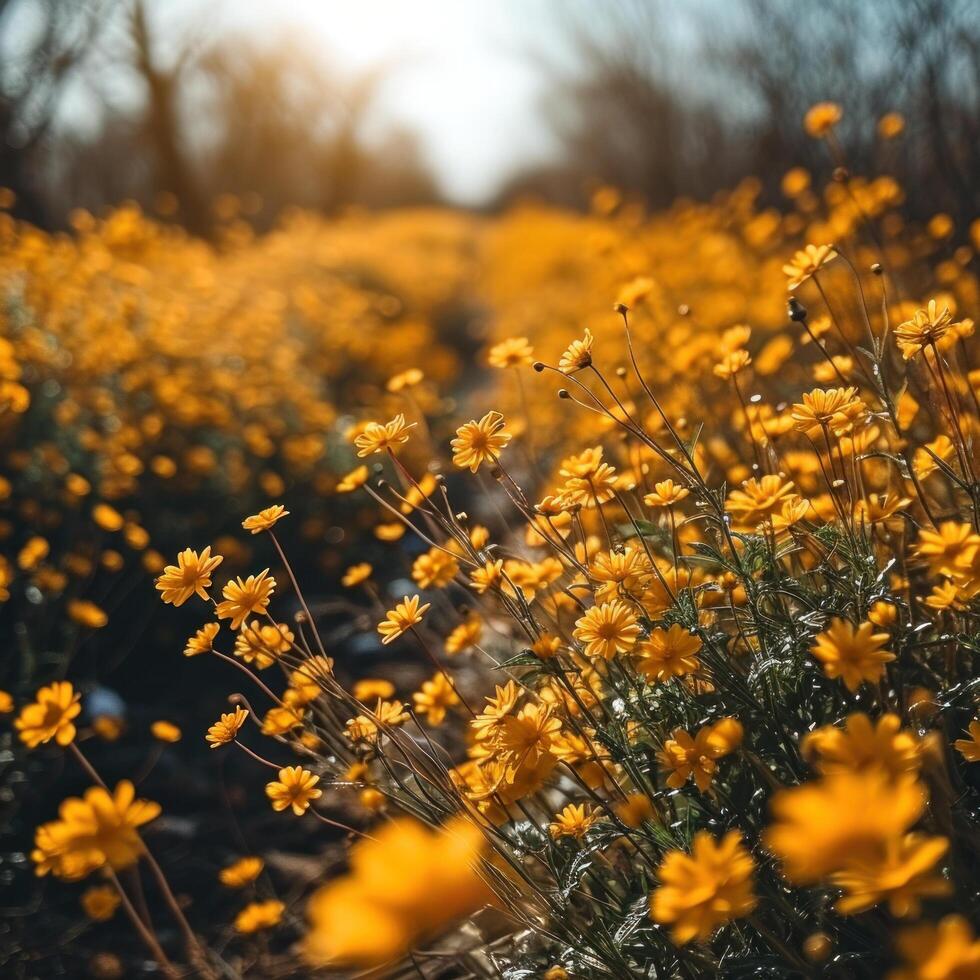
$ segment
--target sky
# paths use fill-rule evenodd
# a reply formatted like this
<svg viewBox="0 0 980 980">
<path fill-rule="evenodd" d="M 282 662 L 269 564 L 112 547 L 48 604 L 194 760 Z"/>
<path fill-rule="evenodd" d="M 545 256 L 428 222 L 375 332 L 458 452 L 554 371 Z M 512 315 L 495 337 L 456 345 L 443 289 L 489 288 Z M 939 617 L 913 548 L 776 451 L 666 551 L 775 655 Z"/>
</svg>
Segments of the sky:
<svg viewBox="0 0 980 980">
<path fill-rule="evenodd" d="M 447 195 L 461 204 L 476 204 L 488 198 L 518 165 L 546 160 L 555 148 L 539 114 L 542 80 L 533 60 L 536 52 L 548 49 L 548 25 L 560 0 L 240 0 L 226 2 L 220 18 L 224 23 L 256 31 L 297 27 L 323 42 L 325 55 L 356 71 L 382 63 L 395 65 L 381 95 L 380 112 L 413 128 L 420 135 L 426 155 Z M 209 0 L 179 0 L 193 10 Z"/>
</svg>

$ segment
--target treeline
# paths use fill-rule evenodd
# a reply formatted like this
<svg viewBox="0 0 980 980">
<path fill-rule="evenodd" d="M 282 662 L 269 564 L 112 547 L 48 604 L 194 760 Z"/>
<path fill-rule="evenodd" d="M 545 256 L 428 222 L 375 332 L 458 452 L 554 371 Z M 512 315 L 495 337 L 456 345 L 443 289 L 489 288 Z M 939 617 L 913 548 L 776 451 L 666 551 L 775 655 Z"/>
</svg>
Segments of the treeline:
<svg viewBox="0 0 980 980">
<path fill-rule="evenodd" d="M 539 117 L 559 148 L 552 163 L 516 170 L 489 207 L 529 193 L 563 204 L 581 207 L 597 182 L 610 183 L 658 208 L 683 195 L 703 200 L 749 174 L 759 175 L 773 198 L 783 172 L 799 164 L 826 174 L 831 165 L 824 144 L 809 139 L 800 127 L 803 114 L 815 100 L 838 100 L 846 111 L 838 133 L 848 165 L 854 172 L 895 172 L 907 190 L 909 213 L 925 216 L 940 209 L 963 221 L 977 216 L 980 164 L 980 21 L 974 0 L 824 0 L 819 5 L 787 0 L 613 0 L 600 4 L 569 0 L 546 8 L 546 40 L 528 41 L 528 52 L 547 82 Z M 441 193 L 414 133 L 385 121 L 378 109 L 385 84 L 397 84 L 397 65 L 382 65 L 358 75 L 332 70 L 329 57 L 301 37 L 243 37 L 209 29 L 209 5 L 179 23 L 163 17 L 168 4 L 147 0 L 0 0 L 0 184 L 16 191 L 20 214 L 45 225 L 60 225 L 75 205 L 97 209 L 129 198 L 171 214 L 199 233 L 209 230 L 218 204 L 235 194 L 250 221 L 264 227 L 291 204 L 329 212 L 354 204 L 379 206 L 436 201 Z M 882 139 L 875 122 L 889 112 L 901 112 L 906 128 L 901 139 Z M 83 86 L 89 99 L 83 114 L 72 105 L 71 92 Z M 514 146 L 515 167 L 520 167 L 521 147 Z"/>
</svg>

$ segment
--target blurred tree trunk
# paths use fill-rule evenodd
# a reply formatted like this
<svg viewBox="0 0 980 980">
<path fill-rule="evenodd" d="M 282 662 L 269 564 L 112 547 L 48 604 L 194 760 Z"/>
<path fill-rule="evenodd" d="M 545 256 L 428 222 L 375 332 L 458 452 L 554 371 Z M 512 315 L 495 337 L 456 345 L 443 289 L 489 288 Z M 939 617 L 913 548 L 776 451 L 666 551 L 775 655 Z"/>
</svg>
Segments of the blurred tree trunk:
<svg viewBox="0 0 980 980">
<path fill-rule="evenodd" d="M 154 58 L 151 32 L 143 0 L 136 0 L 132 14 L 132 34 L 136 49 L 136 68 L 146 84 L 148 99 L 146 122 L 147 137 L 155 153 L 159 188 L 173 193 L 178 200 L 182 222 L 193 233 L 202 235 L 207 233 L 210 224 L 205 203 L 202 199 L 186 154 L 178 113 L 178 89 L 184 58 L 179 58 L 172 69 L 167 70 L 157 67 Z"/>
</svg>

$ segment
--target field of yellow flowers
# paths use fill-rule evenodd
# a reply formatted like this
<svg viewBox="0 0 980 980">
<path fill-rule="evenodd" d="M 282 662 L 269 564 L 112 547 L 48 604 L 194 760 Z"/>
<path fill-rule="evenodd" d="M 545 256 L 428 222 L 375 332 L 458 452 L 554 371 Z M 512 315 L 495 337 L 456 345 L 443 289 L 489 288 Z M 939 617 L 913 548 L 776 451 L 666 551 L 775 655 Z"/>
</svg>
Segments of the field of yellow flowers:
<svg viewBox="0 0 980 980">
<path fill-rule="evenodd" d="M 586 215 L 525 203 L 496 218 L 442 210 L 351 213 L 335 220 L 294 213 L 263 237 L 230 214 L 215 243 L 203 243 L 128 206 L 100 219 L 79 212 L 69 234 L 49 234 L 0 215 L 0 597 L 3 601 L 3 879 L 15 897 L 0 936 L 3 975 L 198 978 L 349 976 L 560 978 L 814 977 L 967 980 L 980 977 L 980 453 L 980 356 L 974 330 L 980 231 L 938 213 L 923 227 L 906 222 L 896 177 L 850 175 L 833 134 L 840 109 L 822 103 L 805 120 L 835 168 L 826 186 L 799 168 L 782 176 L 783 207 L 763 207 L 752 179 L 715 200 L 654 213 L 600 186 Z"/>
</svg>

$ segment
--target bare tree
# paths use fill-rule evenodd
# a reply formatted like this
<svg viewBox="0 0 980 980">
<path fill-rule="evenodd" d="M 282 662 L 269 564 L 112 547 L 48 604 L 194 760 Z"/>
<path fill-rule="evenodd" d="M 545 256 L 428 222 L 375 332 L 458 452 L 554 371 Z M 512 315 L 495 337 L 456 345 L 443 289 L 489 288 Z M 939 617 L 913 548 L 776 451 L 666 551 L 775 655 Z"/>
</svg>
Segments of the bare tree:
<svg viewBox="0 0 980 980">
<path fill-rule="evenodd" d="M 50 131 L 58 104 L 68 82 L 90 50 L 115 0 L 0 0 L 0 184 L 13 190 L 17 196 L 17 214 L 38 222 L 45 217 L 42 199 L 34 178 L 37 150 Z"/>
</svg>

